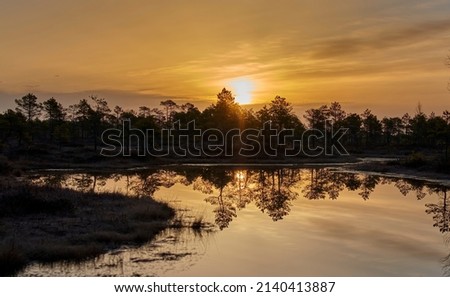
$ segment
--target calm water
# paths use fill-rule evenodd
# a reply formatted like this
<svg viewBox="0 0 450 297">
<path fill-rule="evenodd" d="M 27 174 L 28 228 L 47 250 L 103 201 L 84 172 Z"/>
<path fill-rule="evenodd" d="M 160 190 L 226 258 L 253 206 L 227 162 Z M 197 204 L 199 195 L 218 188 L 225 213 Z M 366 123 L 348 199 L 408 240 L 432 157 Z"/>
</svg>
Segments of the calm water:
<svg viewBox="0 0 450 297">
<path fill-rule="evenodd" d="M 215 227 L 200 232 L 190 229 L 168 229 L 152 242 L 138 248 L 125 247 L 89 261 L 78 264 L 56 263 L 52 265 L 34 264 L 24 271 L 22 275 L 74 275 L 213 276 L 437 276 L 448 275 L 450 263 L 449 207 L 448 188 L 441 185 L 405 179 L 339 172 L 329 168 L 247 168 L 199 167 L 192 166 L 159 168 L 113 174 L 73 173 L 49 172 L 32 177 L 35 182 L 73 188 L 82 191 L 115 191 L 142 196 L 152 196 L 159 200 L 167 201 L 177 209 L 180 216 L 185 220 L 201 217 Z"/>
</svg>

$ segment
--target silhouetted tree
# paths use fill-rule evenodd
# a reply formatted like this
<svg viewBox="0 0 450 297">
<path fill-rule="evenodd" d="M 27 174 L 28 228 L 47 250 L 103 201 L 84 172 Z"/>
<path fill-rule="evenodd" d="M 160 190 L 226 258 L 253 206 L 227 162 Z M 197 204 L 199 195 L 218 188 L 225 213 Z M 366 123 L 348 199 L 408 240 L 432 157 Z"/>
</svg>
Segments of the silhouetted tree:
<svg viewBox="0 0 450 297">
<path fill-rule="evenodd" d="M 52 97 L 46 101 L 44 101 L 42 105 L 44 110 L 46 114 L 45 116 L 46 118 L 47 119 L 51 121 L 60 122 L 64 121 L 65 117 L 65 112 L 63 107 L 60 103 L 56 101 L 56 99 Z"/>
<path fill-rule="evenodd" d="M 432 114 L 429 117 L 426 124 L 427 124 L 427 133 L 426 131 L 428 145 L 432 147 L 439 148 L 445 148 L 446 137 L 447 127 L 446 121 L 442 117 L 436 116 Z"/>
<path fill-rule="evenodd" d="M 270 122 L 270 128 L 275 130 L 279 132 L 286 129 L 294 130 L 294 134 L 298 136 L 305 130 L 304 126 L 298 118 L 293 111 L 293 106 L 284 97 L 276 96 L 271 102 L 268 106 L 263 106 L 263 108 L 256 113 L 256 118 L 259 123 L 259 127 L 263 127 L 266 123 Z M 281 149 L 293 143 L 287 138 L 277 140 L 275 147 L 271 147 L 271 149 L 279 149 L 280 157 L 283 150 Z M 269 145 L 275 145 L 269 141 L 268 135 L 268 131 L 263 131 L 266 135 L 267 143 L 262 144 L 267 147 Z M 250 118 L 247 116 L 247 121 L 252 120 L 250 114 Z M 280 144 L 286 142 L 284 141 L 288 141 L 282 147 Z"/>
<path fill-rule="evenodd" d="M 404 137 L 404 143 L 409 144 L 410 144 L 410 138 L 409 140 L 411 133 L 411 118 L 409 114 L 407 113 L 406 113 L 402 116 L 401 120 L 402 120 L 401 128 L 402 126 L 402 133 Z"/>
<path fill-rule="evenodd" d="M 443 118 L 448 126 L 449 124 L 450 126 L 450 112 L 448 110 L 444 110 L 446 111 L 443 111 Z"/>
<path fill-rule="evenodd" d="M 346 113 L 342 108 L 339 102 L 332 102 L 330 105 L 329 112 L 329 116 L 332 124 L 340 127 L 341 126 L 341 122 L 346 118 Z"/>
<path fill-rule="evenodd" d="M 389 117 L 384 117 L 381 122 L 382 126 L 382 130 L 385 138 L 385 143 L 388 145 L 392 144 L 391 143 L 393 138 L 399 139 L 398 138 L 398 137 L 401 132 L 402 125 L 402 121 L 400 118 L 396 117 L 388 118 Z"/>
<path fill-rule="evenodd" d="M 177 112 L 173 114 L 173 120 L 174 122 L 179 121 L 183 124 L 186 124 L 192 121 L 196 121 L 196 127 L 199 127 L 200 121 L 201 113 L 197 107 L 190 103 L 186 103 L 181 106 L 181 111 Z"/>
<path fill-rule="evenodd" d="M 32 143 L 34 139 L 34 133 L 36 130 L 36 126 L 32 123 L 41 113 L 42 105 L 37 102 L 37 98 L 34 94 L 30 93 L 19 99 L 15 99 L 15 102 L 17 105 L 16 111 L 22 113 L 26 117 L 27 123 L 27 133 L 30 137 Z"/>
<path fill-rule="evenodd" d="M 76 110 L 75 113 L 75 120 L 77 123 L 79 127 L 80 131 L 80 134 L 83 144 L 87 136 L 87 134 L 89 130 L 89 123 L 90 117 L 93 113 L 92 107 L 90 105 L 86 99 L 81 99 L 79 103 L 75 105 Z"/>
<path fill-rule="evenodd" d="M 165 111 L 165 122 L 166 126 L 170 126 L 170 125 L 172 122 L 173 115 L 175 111 L 179 106 L 172 100 L 168 99 L 170 100 L 161 101 L 160 105 L 164 107 Z"/>
<path fill-rule="evenodd" d="M 134 120 L 138 117 L 138 113 L 132 109 L 128 109 L 130 110 L 126 110 L 122 112 L 121 117 L 123 119 L 129 119 L 133 121 Z"/>
<path fill-rule="evenodd" d="M 139 109 L 138 116 L 144 118 L 146 118 L 150 116 L 151 114 L 151 109 L 148 107 L 144 106 L 140 106 Z"/>
<path fill-rule="evenodd" d="M 26 126 L 26 118 L 22 113 L 18 112 L 8 109 L 6 112 L 0 115 L 0 127 L 1 143 L 6 144 L 10 139 L 14 139 L 17 145 L 20 146 L 25 136 Z"/>
<path fill-rule="evenodd" d="M 217 96 L 217 102 L 208 107 L 202 112 L 190 102 L 180 106 L 172 100 L 161 101 L 162 108 L 140 107 L 138 113 L 132 110 L 124 110 L 117 105 L 111 113 L 107 101 L 94 96 L 80 100 L 78 104 L 71 104 L 66 110 L 56 99 L 51 98 L 40 104 L 34 94 L 30 93 L 15 101 L 17 105 L 16 112 L 8 111 L 0 115 L 0 138 L 3 147 L 10 145 L 37 143 L 53 142 L 58 138 L 60 147 L 64 142 L 73 146 L 90 145 L 97 149 L 100 133 L 109 127 L 120 127 L 123 119 L 130 119 L 132 128 L 154 129 L 156 138 L 161 135 L 161 129 L 174 126 L 173 133 L 198 133 L 194 130 L 184 131 L 177 131 L 178 128 L 184 130 L 188 122 L 195 121 L 196 127 L 202 129 L 217 128 L 224 134 L 233 129 L 260 129 L 262 123 L 271 122 L 271 128 L 282 131 L 278 145 L 279 153 L 294 144 L 300 146 L 299 142 L 290 141 L 290 129 L 294 131 L 297 140 L 306 129 L 293 110 L 293 105 L 279 95 L 258 111 L 248 110 L 238 104 L 231 92 L 224 88 Z M 308 139 L 311 149 L 322 143 L 330 147 L 331 142 L 324 143 L 323 135 L 331 136 L 331 127 L 348 127 L 348 133 L 342 138 L 351 149 L 360 150 L 361 144 L 365 144 L 366 149 L 377 148 L 381 145 L 385 147 L 406 150 L 434 149 L 429 160 L 441 152 L 442 156 L 440 160 L 434 159 L 441 169 L 448 168 L 448 154 L 450 143 L 450 112 L 446 110 L 440 115 L 435 114 L 425 115 L 419 103 L 413 118 L 407 113 L 400 117 L 384 117 L 381 121 L 368 109 L 359 115 L 355 113 L 347 114 L 339 102 L 332 102 L 329 106 L 325 105 L 307 110 L 303 116 L 308 127 L 314 129 L 303 136 L 316 136 Z M 233 149 L 237 152 L 244 144 L 232 132 L 226 141 L 234 141 Z M 268 139 L 265 130 L 256 139 L 267 150 L 266 144 L 262 144 L 262 139 Z M 308 152 L 306 141 L 302 143 L 304 153 Z M 159 144 L 167 145 L 166 139 Z M 30 145 L 28 152 L 35 151 Z M 179 121 L 181 126 L 172 125 Z M 194 145 L 180 141 L 184 145 Z M 333 125 L 326 125 L 327 121 Z M 14 124 L 18 128 L 11 128 Z M 231 147 L 229 142 L 226 147 Z M 188 139 L 182 137 L 177 139 Z M 40 117 L 42 112 L 44 117 Z"/>
<path fill-rule="evenodd" d="M 157 108 L 152 108 L 151 111 L 151 116 L 153 116 L 154 120 L 157 122 L 159 127 L 163 127 L 167 128 L 165 116 L 163 111 Z"/>
<path fill-rule="evenodd" d="M 26 117 L 28 123 L 29 122 L 30 122 L 40 115 L 41 113 L 42 105 L 37 102 L 37 98 L 34 94 L 30 93 L 20 98 L 22 99 L 15 99 L 15 103 L 19 106 L 15 109 Z"/>
<path fill-rule="evenodd" d="M 377 142 L 381 134 L 382 128 L 381 124 L 376 116 L 372 114 L 370 110 L 366 109 L 362 115 L 362 129 L 364 133 L 366 146 L 373 145 L 377 144 Z"/>
<path fill-rule="evenodd" d="M 355 113 L 351 113 L 342 121 L 341 125 L 344 127 L 348 128 L 347 136 L 348 143 L 354 147 L 358 147 L 360 145 L 361 131 L 362 123 L 362 119 L 359 115 Z"/>
<path fill-rule="evenodd" d="M 276 96 L 269 105 L 268 112 L 270 120 L 272 123 L 274 128 L 278 130 L 289 129 L 294 129 L 301 125 L 301 123 L 297 116 L 294 114 L 292 104 L 287 102 L 286 98 L 280 97 L 281 96 Z"/>
<path fill-rule="evenodd" d="M 119 106 L 115 106 L 113 110 L 114 116 L 115 117 L 114 120 L 116 126 L 119 126 L 121 122 L 123 113 L 124 112 L 123 108 Z"/>
<path fill-rule="evenodd" d="M 411 127 L 413 143 L 416 145 L 420 146 L 424 146 L 426 144 L 427 134 L 427 119 L 426 115 L 422 112 L 420 108 L 419 107 L 418 111 L 415 116 L 411 119 L 410 124 L 411 122 Z"/>
<path fill-rule="evenodd" d="M 243 116 L 241 108 L 237 102 L 236 102 L 232 92 L 224 88 L 223 88 L 221 92 L 217 94 L 217 103 L 210 106 L 205 109 L 202 114 L 202 118 L 204 122 L 205 128 L 216 128 L 222 131 L 222 132 L 226 132 L 234 128 L 241 128 L 243 124 Z"/>
<path fill-rule="evenodd" d="M 325 128 L 326 122 L 329 118 L 329 110 L 327 106 L 328 105 L 323 105 L 319 108 L 314 110 L 314 108 L 306 110 L 304 117 L 307 121 L 309 129 L 317 129 L 321 131 L 325 131 Z"/>
<path fill-rule="evenodd" d="M 53 97 L 43 102 L 42 105 L 45 112 L 45 116 L 48 122 L 49 126 L 50 141 L 52 142 L 54 138 L 55 130 L 56 130 L 63 125 L 65 118 L 66 114 L 62 105 L 58 102 Z"/>
<path fill-rule="evenodd" d="M 308 126 L 311 130 L 307 131 L 312 135 L 313 135 L 312 139 L 312 143 L 308 144 L 310 147 L 315 148 L 319 143 L 324 141 L 324 139 L 318 140 L 328 131 L 326 122 L 329 118 L 329 110 L 327 105 L 323 105 L 317 109 L 314 108 L 306 110 L 304 117 L 307 120 Z"/>
<path fill-rule="evenodd" d="M 94 146 L 94 150 L 96 153 L 98 144 L 98 139 L 101 133 L 108 118 L 108 116 L 111 110 L 109 109 L 107 101 L 103 98 L 99 98 L 96 96 L 90 96 L 90 98 L 93 102 L 93 106 L 89 112 L 89 120 L 92 128 L 93 134 Z"/>
</svg>

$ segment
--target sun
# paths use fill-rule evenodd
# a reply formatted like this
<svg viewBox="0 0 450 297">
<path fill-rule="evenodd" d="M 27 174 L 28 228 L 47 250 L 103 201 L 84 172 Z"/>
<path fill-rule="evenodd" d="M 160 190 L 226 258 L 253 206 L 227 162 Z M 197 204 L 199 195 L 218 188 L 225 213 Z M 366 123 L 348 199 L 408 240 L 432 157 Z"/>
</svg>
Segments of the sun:
<svg viewBox="0 0 450 297">
<path fill-rule="evenodd" d="M 254 88 L 254 82 L 251 80 L 247 78 L 235 78 L 229 82 L 230 87 L 231 85 L 231 90 L 235 96 L 235 99 L 237 103 L 242 104 L 248 104 L 252 102 L 252 95 Z"/>
</svg>

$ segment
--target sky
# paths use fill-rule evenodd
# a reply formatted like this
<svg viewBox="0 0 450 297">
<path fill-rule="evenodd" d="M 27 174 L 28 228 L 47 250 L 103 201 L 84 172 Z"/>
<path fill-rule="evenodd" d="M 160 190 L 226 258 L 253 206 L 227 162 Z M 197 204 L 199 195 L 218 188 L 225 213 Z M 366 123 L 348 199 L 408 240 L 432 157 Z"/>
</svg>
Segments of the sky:
<svg viewBox="0 0 450 297">
<path fill-rule="evenodd" d="M 161 100 L 172 99 L 180 103 L 192 102 L 202 109 L 215 101 L 217 93 L 224 87 L 232 90 L 241 102 L 256 109 L 269 102 L 277 95 L 287 98 L 299 113 L 309 108 L 337 101 L 349 112 L 361 112 L 368 108 L 381 116 L 397 116 L 406 112 L 413 113 L 419 101 L 426 113 L 433 111 L 439 113 L 450 108 L 450 68 L 445 64 L 450 51 L 450 1 L 381 0 L 377 1 L 285 0 L 276 1 L 232 0 L 113 1 L 1 0 L 0 5 L 0 110 L 14 107 L 14 100 L 32 91 L 42 101 L 54 97 L 66 106 L 92 95 L 106 98 L 111 106 L 119 105 L 125 108 L 137 108 L 142 105 L 156 107 Z"/>
</svg>

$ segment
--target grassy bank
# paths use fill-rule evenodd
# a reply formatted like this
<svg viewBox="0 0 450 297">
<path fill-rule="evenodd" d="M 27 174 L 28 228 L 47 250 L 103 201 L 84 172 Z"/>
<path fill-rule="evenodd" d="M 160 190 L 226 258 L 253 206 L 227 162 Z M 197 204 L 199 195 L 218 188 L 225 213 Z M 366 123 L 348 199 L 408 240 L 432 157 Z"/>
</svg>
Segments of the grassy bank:
<svg viewBox="0 0 450 297">
<path fill-rule="evenodd" d="M 400 176 L 408 176 L 412 178 L 424 179 L 440 181 L 447 183 L 450 178 L 450 161 L 442 158 L 441 156 L 434 154 L 418 152 L 416 152 L 403 156 L 399 156 L 395 159 L 390 160 L 366 161 L 347 165 L 345 168 L 357 171 L 368 172 L 374 172 L 384 174 L 392 174 Z"/>
<path fill-rule="evenodd" d="M 157 202 L 149 198 L 142 198 L 130 197 L 115 193 L 82 193 L 67 189 L 52 188 L 19 183 L 11 178 L 4 178 L 0 184 L 0 276 L 14 275 L 28 264 L 34 261 L 44 262 L 65 261 L 79 261 L 99 255 L 104 252 L 125 245 L 138 245 L 149 241 L 159 232 L 167 226 L 168 222 L 174 215 L 174 210 L 164 203 Z"/>
<path fill-rule="evenodd" d="M 251 164 L 296 164 L 301 165 L 307 163 L 340 163 L 357 162 L 357 157 L 353 156 L 288 157 L 252 158 L 248 158 L 239 156 L 231 157 L 182 157 L 178 156 L 160 157 L 143 156 L 139 157 L 135 155 L 132 156 L 102 157 L 99 152 L 95 152 L 91 149 L 83 148 L 77 148 L 58 150 L 51 148 L 47 150 L 40 148 L 25 151 L 21 154 L 16 153 L 8 157 L 0 155 L 0 163 L 8 163 L 13 166 L 16 170 L 41 169 L 68 169 L 72 168 L 79 169 L 102 169 L 113 170 L 147 166 L 171 165 L 186 164 L 219 164 L 228 163 Z"/>
</svg>

